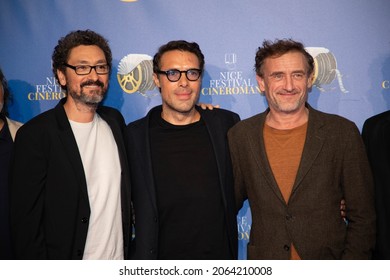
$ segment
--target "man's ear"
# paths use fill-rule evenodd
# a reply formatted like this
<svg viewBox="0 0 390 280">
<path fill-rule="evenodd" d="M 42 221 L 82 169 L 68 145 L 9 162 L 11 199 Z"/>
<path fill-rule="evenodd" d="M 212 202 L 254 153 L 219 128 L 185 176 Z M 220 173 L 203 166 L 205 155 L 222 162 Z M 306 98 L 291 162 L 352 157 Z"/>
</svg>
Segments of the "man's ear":
<svg viewBox="0 0 390 280">
<path fill-rule="evenodd" d="M 265 92 L 265 83 L 263 78 L 258 75 L 256 75 L 256 79 L 259 86 L 261 92 Z"/>
<path fill-rule="evenodd" d="M 61 86 L 65 86 L 66 84 L 66 77 L 65 75 L 61 70 L 57 69 L 57 74 L 59 82 Z"/>
<path fill-rule="evenodd" d="M 308 78 L 307 88 L 312 88 L 314 81 L 315 77 L 314 76 L 314 71 L 313 71 Z"/>
<path fill-rule="evenodd" d="M 156 86 L 156 87 L 161 88 L 159 78 L 157 74 L 155 73 L 153 73 L 153 79 Z"/>
</svg>

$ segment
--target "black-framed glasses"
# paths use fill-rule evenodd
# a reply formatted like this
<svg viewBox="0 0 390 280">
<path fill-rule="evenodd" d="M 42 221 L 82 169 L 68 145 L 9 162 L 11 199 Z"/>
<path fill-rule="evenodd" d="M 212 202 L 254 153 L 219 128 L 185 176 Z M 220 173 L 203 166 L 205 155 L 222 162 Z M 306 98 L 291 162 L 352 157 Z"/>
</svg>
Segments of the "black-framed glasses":
<svg viewBox="0 0 390 280">
<path fill-rule="evenodd" d="M 162 70 L 158 70 L 157 73 L 161 74 L 165 74 L 167 78 L 170 82 L 176 82 L 180 80 L 182 73 L 185 73 L 186 77 L 189 81 L 196 81 L 200 78 L 202 71 L 199 69 L 190 69 L 183 71 L 181 71 L 177 69 L 171 69 L 169 70 L 164 71 Z"/>
<path fill-rule="evenodd" d="M 108 74 L 110 69 L 109 65 L 107 64 L 101 64 L 93 66 L 87 65 L 81 65 L 75 66 L 64 63 L 64 67 L 65 66 L 74 70 L 77 75 L 87 75 L 91 73 L 92 69 L 96 69 L 95 70 L 98 75 Z"/>
</svg>

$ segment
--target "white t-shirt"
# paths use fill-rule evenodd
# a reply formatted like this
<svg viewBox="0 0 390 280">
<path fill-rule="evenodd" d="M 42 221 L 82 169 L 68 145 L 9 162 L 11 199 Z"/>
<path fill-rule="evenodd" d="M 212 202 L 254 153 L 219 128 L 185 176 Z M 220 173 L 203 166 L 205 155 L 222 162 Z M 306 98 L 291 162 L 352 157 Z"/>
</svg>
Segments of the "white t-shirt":
<svg viewBox="0 0 390 280">
<path fill-rule="evenodd" d="M 123 238 L 121 208 L 121 167 L 116 143 L 110 127 L 102 118 L 95 114 L 94 120 L 89 123 L 81 123 L 70 121 L 71 126 L 78 146 L 84 168 L 87 183 L 88 195 L 91 212 L 87 237 L 84 252 L 83 259 L 101 259 L 105 260 L 112 259 L 123 259 Z"/>
</svg>

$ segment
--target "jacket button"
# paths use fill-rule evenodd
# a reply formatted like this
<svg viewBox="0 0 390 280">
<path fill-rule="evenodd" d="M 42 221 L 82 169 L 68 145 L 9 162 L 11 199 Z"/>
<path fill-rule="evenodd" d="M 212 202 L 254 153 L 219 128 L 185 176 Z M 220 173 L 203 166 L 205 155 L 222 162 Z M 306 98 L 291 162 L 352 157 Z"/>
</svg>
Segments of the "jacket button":
<svg viewBox="0 0 390 280">
<path fill-rule="evenodd" d="M 88 218 L 87 217 L 83 217 L 81 220 L 82 223 L 87 223 L 88 222 Z"/>
<path fill-rule="evenodd" d="M 292 220 L 293 216 L 292 218 L 292 215 L 288 214 L 287 216 L 286 214 L 286 220 L 288 221 Z"/>
<path fill-rule="evenodd" d="M 154 248 L 153 250 L 152 248 L 150 251 L 151 254 L 154 254 L 155 252 Z"/>
<path fill-rule="evenodd" d="M 77 250 L 77 256 L 81 256 L 82 254 L 82 250 L 78 249 L 80 250 Z"/>
<path fill-rule="evenodd" d="M 287 245 L 283 245 L 285 246 L 283 247 L 285 251 L 289 251 L 290 249 L 291 248 Z"/>
</svg>

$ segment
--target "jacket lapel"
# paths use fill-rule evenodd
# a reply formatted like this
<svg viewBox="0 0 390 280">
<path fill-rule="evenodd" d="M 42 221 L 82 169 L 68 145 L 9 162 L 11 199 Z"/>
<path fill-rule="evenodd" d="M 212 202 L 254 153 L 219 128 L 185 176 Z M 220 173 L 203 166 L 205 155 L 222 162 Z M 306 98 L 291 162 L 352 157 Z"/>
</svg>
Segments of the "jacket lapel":
<svg viewBox="0 0 390 280">
<path fill-rule="evenodd" d="M 224 181 L 226 177 L 226 164 L 229 159 L 225 151 L 227 149 L 226 144 L 226 133 L 223 133 L 220 129 L 222 125 L 219 118 L 216 118 L 213 111 L 205 111 L 196 107 L 201 116 L 205 123 L 207 130 L 209 134 L 215 157 L 219 176 L 220 186 L 224 204 L 226 207 L 226 195 L 223 186 L 226 186 Z"/>
<path fill-rule="evenodd" d="M 305 143 L 300 162 L 300 165 L 296 177 L 292 191 L 291 196 L 293 196 L 294 192 L 299 188 L 300 184 L 310 169 L 314 162 L 318 156 L 324 144 L 325 135 L 326 131 L 322 129 L 325 124 L 323 122 L 318 116 L 315 110 L 308 106 L 309 110 L 309 116 L 308 125 Z"/>
<path fill-rule="evenodd" d="M 275 179 L 267 157 L 264 140 L 263 131 L 266 116 L 268 113 L 268 109 L 263 113 L 257 116 L 251 124 L 251 128 L 248 135 L 249 143 L 252 154 L 253 153 L 257 166 L 254 170 L 261 170 L 263 177 L 266 181 L 267 185 L 271 188 L 280 201 L 285 202 L 278 186 Z"/>
<path fill-rule="evenodd" d="M 105 120 L 110 127 L 114 137 L 118 150 L 121 166 L 128 166 L 127 164 L 126 149 L 125 144 L 123 138 L 123 133 L 120 128 L 117 121 L 111 117 L 98 110 L 98 112 L 97 112 L 102 119 Z"/>
<path fill-rule="evenodd" d="M 149 194 L 155 213 L 157 213 L 157 206 L 156 191 L 154 183 L 154 177 L 153 173 L 151 152 L 150 147 L 150 132 L 149 134 L 150 118 L 153 111 L 159 108 L 161 111 L 161 106 L 159 106 L 149 112 L 142 124 L 137 126 L 132 136 L 134 139 L 134 147 L 131 148 L 136 149 L 137 156 L 136 157 L 138 160 L 137 164 L 141 167 L 139 169 L 143 170 L 145 183 L 145 187 Z M 131 162 L 130 165 L 135 163 Z"/>
<path fill-rule="evenodd" d="M 77 178 L 80 186 L 82 186 L 82 191 L 87 202 L 89 204 L 87 187 L 84 170 L 76 141 L 72 130 L 64 109 L 62 105 L 66 102 L 64 98 L 55 108 L 55 113 L 56 119 L 58 126 L 58 131 L 60 143 L 62 143 L 62 147 L 58 147 L 59 149 L 63 149 L 69 160 L 73 169 L 73 171 Z"/>
</svg>

